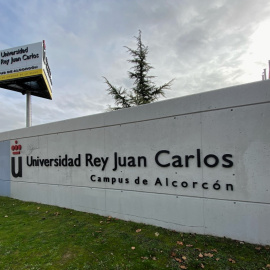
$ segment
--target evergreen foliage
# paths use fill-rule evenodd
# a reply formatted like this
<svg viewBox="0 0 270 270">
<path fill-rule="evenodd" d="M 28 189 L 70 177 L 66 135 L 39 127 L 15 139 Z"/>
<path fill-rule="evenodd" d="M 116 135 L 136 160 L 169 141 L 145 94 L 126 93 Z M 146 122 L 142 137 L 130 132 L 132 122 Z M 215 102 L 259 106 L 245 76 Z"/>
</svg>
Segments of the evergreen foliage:
<svg viewBox="0 0 270 270">
<path fill-rule="evenodd" d="M 127 61 L 134 65 L 128 73 L 130 79 L 134 80 L 133 87 L 129 92 L 127 89 L 120 87 L 116 87 L 111 84 L 108 79 L 104 77 L 106 83 L 108 87 L 107 91 L 114 99 L 117 106 L 109 109 L 115 110 L 136 106 L 153 102 L 157 100 L 161 96 L 165 96 L 164 90 L 169 90 L 173 81 L 172 80 L 158 87 L 154 84 L 152 80 L 155 77 L 148 75 L 149 71 L 153 68 L 146 60 L 148 52 L 148 46 L 143 45 L 141 38 L 141 31 L 139 31 L 138 37 L 135 37 L 137 41 L 137 49 L 132 49 L 125 46 L 128 52 L 132 57 L 132 59 Z"/>
</svg>

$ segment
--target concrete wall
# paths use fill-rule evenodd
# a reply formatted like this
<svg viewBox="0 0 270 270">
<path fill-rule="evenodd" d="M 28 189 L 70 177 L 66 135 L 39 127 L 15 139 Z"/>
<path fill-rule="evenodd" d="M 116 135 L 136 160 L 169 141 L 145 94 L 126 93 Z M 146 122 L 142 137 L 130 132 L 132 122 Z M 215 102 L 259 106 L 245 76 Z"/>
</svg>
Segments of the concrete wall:
<svg viewBox="0 0 270 270">
<path fill-rule="evenodd" d="M 270 244 L 270 168 L 270 105 L 270 81 L 263 81 L 155 103 L 139 107 L 63 121 L 0 134 L 0 182 L 1 194 L 19 199 L 61 206 L 83 211 L 151 224 L 180 231 L 223 236 L 258 244 Z M 12 145 L 21 145 L 20 154 L 13 154 Z"/>
<path fill-rule="evenodd" d="M 9 140 L 5 141 L 0 141 L 0 196 L 10 196 L 10 144 Z"/>
</svg>

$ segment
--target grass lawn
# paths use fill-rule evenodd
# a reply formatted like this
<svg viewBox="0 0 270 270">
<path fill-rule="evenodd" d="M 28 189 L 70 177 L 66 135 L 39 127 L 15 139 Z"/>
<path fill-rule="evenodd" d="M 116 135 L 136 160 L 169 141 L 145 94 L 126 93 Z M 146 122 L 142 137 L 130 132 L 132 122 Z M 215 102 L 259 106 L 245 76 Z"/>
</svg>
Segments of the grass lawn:
<svg viewBox="0 0 270 270">
<path fill-rule="evenodd" d="M 119 220 L 111 217 L 107 217 L 51 206 L 21 201 L 0 196 L 0 269 L 32 270 L 37 269 L 133 269 L 220 269 L 241 269 L 245 270 L 270 269 L 270 247 L 249 244 L 224 238 L 182 233 L 164 229 L 158 227 Z"/>
</svg>

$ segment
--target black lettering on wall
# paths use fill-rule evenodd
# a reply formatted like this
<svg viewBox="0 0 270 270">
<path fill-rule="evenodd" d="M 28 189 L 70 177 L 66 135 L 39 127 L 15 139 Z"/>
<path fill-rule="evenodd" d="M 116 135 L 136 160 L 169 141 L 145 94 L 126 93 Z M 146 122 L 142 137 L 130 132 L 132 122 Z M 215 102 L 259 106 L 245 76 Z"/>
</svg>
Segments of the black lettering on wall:
<svg viewBox="0 0 270 270">
<path fill-rule="evenodd" d="M 233 161 L 227 158 L 231 158 L 234 157 L 230 154 L 224 154 L 222 157 L 223 161 L 224 161 L 228 164 L 222 164 L 223 167 L 228 168 L 232 167 L 233 165 Z"/>
<path fill-rule="evenodd" d="M 169 167 L 170 165 L 170 163 L 168 163 L 164 164 L 160 163 L 159 158 L 160 155 L 163 154 L 170 154 L 170 151 L 166 150 L 160 150 L 155 156 L 155 160 L 156 164 L 160 166 L 161 167 Z"/>
<path fill-rule="evenodd" d="M 175 161 L 172 162 L 172 166 L 175 167 L 183 167 L 181 156 L 177 155 L 175 155 L 171 158 Z"/>
<path fill-rule="evenodd" d="M 219 161 L 218 157 L 217 156 L 213 154 L 211 154 L 207 155 L 204 159 L 204 162 L 206 166 L 211 167 L 216 167 L 218 165 Z M 211 161 L 212 161 L 214 160 L 214 161 L 212 164 Z M 209 163 L 209 159 L 211 160 Z"/>
<path fill-rule="evenodd" d="M 185 158 L 185 166 L 188 167 L 189 167 L 189 159 L 194 158 L 194 155 L 186 155 Z"/>
<path fill-rule="evenodd" d="M 12 176 L 16 178 L 18 177 L 22 177 L 22 157 L 18 157 L 18 170 L 16 173 L 15 169 L 16 165 L 15 164 L 15 157 L 12 157 L 11 164 L 12 162 Z"/>
</svg>

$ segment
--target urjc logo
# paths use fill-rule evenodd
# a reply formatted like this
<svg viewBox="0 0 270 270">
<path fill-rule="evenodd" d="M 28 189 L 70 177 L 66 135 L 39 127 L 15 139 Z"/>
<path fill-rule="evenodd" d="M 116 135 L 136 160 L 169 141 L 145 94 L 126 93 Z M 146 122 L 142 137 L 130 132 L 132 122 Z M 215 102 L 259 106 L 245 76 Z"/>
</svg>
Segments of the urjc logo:
<svg viewBox="0 0 270 270">
<path fill-rule="evenodd" d="M 17 157 L 18 161 L 18 169 L 16 173 L 15 170 L 15 158 L 16 157 L 12 156 L 11 161 L 11 170 L 12 176 L 16 178 L 18 177 L 22 177 L 22 158 L 21 156 Z M 17 142 L 19 141 L 15 140 L 15 145 L 13 145 L 11 146 L 12 154 L 15 155 L 20 155 L 20 150 L 21 152 L 22 146 Z"/>
</svg>

